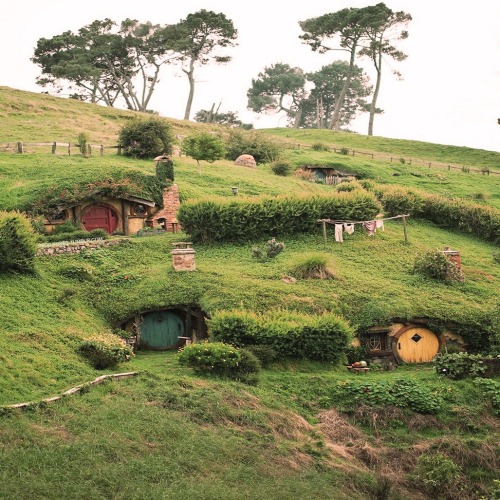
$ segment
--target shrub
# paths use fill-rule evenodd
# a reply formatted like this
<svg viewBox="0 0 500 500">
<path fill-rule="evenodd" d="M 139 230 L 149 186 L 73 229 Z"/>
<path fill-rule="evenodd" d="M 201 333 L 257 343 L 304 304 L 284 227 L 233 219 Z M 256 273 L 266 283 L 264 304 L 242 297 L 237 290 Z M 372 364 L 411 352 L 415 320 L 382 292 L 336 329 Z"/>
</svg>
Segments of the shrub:
<svg viewBox="0 0 500 500">
<path fill-rule="evenodd" d="M 166 158 L 156 163 L 155 170 L 156 178 L 161 182 L 165 182 L 167 179 L 172 182 L 174 181 L 174 164 L 171 158 L 166 157 Z"/>
<path fill-rule="evenodd" d="M 274 162 L 271 165 L 271 169 L 275 175 L 282 176 L 286 176 L 290 175 L 292 168 L 291 166 L 288 162 L 279 160 Z"/>
<path fill-rule="evenodd" d="M 443 374 L 448 376 L 453 379 L 462 379 L 468 377 L 476 377 L 481 376 L 487 371 L 487 366 L 484 362 L 484 356 L 477 354 L 471 354 L 464 352 L 458 352 L 460 353 L 439 354 L 435 359 L 433 363 L 438 374 Z"/>
<path fill-rule="evenodd" d="M 312 149 L 315 151 L 329 151 L 329 150 L 328 146 L 323 143 L 319 142 L 320 143 L 316 143 L 312 144 Z"/>
<path fill-rule="evenodd" d="M 369 358 L 369 351 L 368 347 L 362 345 L 356 346 L 351 345 L 347 348 L 345 353 L 347 357 L 348 364 L 352 364 L 352 363 L 364 360 L 366 362 Z"/>
<path fill-rule="evenodd" d="M 77 145 L 81 153 L 84 157 L 87 157 L 87 153 L 88 143 L 89 139 L 87 134 L 85 133 L 80 133 L 77 138 Z"/>
<path fill-rule="evenodd" d="M 460 475 L 460 468 L 451 459 L 440 453 L 430 455 L 420 455 L 417 460 L 417 463 L 413 472 L 412 478 L 415 485 L 423 487 L 424 491 L 430 495 L 439 495 L 439 497 L 447 490 L 453 487 Z"/>
<path fill-rule="evenodd" d="M 128 346 L 125 343 L 122 339 L 97 338 L 85 341 L 81 343 L 78 350 L 81 355 L 90 361 L 94 368 L 99 369 L 104 369 L 113 367 L 122 362 L 128 361 L 133 355 L 132 349 Z"/>
<path fill-rule="evenodd" d="M 495 249 L 492 253 L 493 260 L 496 264 L 500 264 L 500 249 Z"/>
<path fill-rule="evenodd" d="M 386 216 L 391 216 L 407 214 L 418 217 L 418 216 L 422 215 L 425 204 L 425 197 L 418 192 L 397 187 L 382 187 L 375 190 L 377 196 L 381 202 Z"/>
<path fill-rule="evenodd" d="M 314 254 L 308 256 L 295 264 L 290 271 L 290 274 L 298 278 L 309 279 L 329 279 L 334 278 L 334 274 L 328 264 L 328 259 L 325 255 L 319 254 Z"/>
<path fill-rule="evenodd" d="M 268 241 L 266 246 L 263 250 L 259 247 L 252 247 L 252 253 L 253 257 L 262 260 L 266 258 L 269 259 L 274 258 L 282 252 L 285 248 L 285 244 L 282 242 L 278 242 L 273 238 Z"/>
<path fill-rule="evenodd" d="M 362 187 L 360 183 L 356 181 L 346 181 L 339 183 L 336 187 L 336 191 L 339 192 L 349 192 L 353 191 L 357 189 L 361 189 Z"/>
<path fill-rule="evenodd" d="M 192 368 L 198 373 L 203 374 L 212 374 L 218 376 L 247 381 L 255 381 L 256 377 L 260 371 L 261 367 L 259 362 L 255 356 L 249 352 L 244 352 L 233 346 L 222 342 L 205 342 L 187 346 L 181 350 L 178 357 L 179 363 Z"/>
<path fill-rule="evenodd" d="M 275 350 L 269 346 L 263 345 L 249 345 L 243 349 L 252 353 L 260 362 L 262 367 L 267 367 L 277 358 L 277 354 Z"/>
<path fill-rule="evenodd" d="M 225 145 L 227 151 L 226 158 L 233 161 L 243 154 L 248 154 L 253 156 L 257 164 L 268 163 L 278 160 L 282 154 L 284 149 L 282 145 L 263 134 L 258 132 L 249 132 L 238 130 L 231 130 Z"/>
<path fill-rule="evenodd" d="M 73 241 L 77 240 L 94 239 L 109 239 L 109 234 L 105 230 L 97 228 L 91 231 L 81 230 L 75 230 L 73 225 L 73 230 L 71 231 L 55 232 L 46 236 L 44 241 L 50 242 Z"/>
<path fill-rule="evenodd" d="M 209 333 L 214 340 L 231 344 L 240 347 L 255 345 L 268 347 L 276 351 L 276 357 L 282 359 L 288 357 L 333 362 L 337 362 L 347 348 L 353 332 L 348 323 L 343 319 L 331 313 L 317 316 L 313 316 L 285 311 L 272 311 L 260 315 L 243 311 L 222 311 L 215 314 L 209 321 Z"/>
<path fill-rule="evenodd" d="M 341 392 L 349 407 L 360 405 L 377 406 L 393 406 L 401 408 L 407 408 L 419 413 L 426 414 L 435 414 L 441 409 L 442 403 L 441 399 L 437 397 L 432 390 L 412 380 L 404 378 L 389 382 L 387 381 L 376 382 L 372 381 L 368 382 L 364 382 L 348 380 L 341 384 Z"/>
<path fill-rule="evenodd" d="M 448 282 L 463 281 L 464 279 L 463 274 L 457 264 L 453 261 L 449 260 L 443 252 L 438 250 L 429 250 L 416 256 L 413 271 L 441 281 Z"/>
<path fill-rule="evenodd" d="M 348 155 L 349 153 L 349 149 L 345 147 L 344 147 L 340 149 L 340 154 L 344 155 Z"/>
<path fill-rule="evenodd" d="M 30 273 L 34 271 L 34 265 L 37 248 L 37 238 L 33 231 L 30 221 L 19 212 L 0 212 L 0 272 L 14 271 L 24 273 Z"/>
<path fill-rule="evenodd" d="M 474 380 L 475 384 L 480 387 L 485 396 L 490 398 L 491 402 L 491 407 L 494 415 L 500 416 L 500 381 L 492 379 L 482 379 L 478 378 Z"/>
<path fill-rule="evenodd" d="M 137 119 L 133 120 L 122 128 L 119 133 L 119 140 L 126 156 L 130 156 L 136 158 L 153 158 L 159 155 L 171 153 L 174 140 L 170 125 L 165 120 L 156 118 L 142 119 L 144 120 Z"/>
<path fill-rule="evenodd" d="M 290 197 L 284 196 L 272 198 L 263 197 L 256 200 L 237 200 L 225 198 L 213 198 L 200 201 L 186 202 L 181 205 L 178 212 L 178 219 L 185 231 L 196 241 L 206 242 L 256 240 L 266 237 L 274 237 L 317 231 L 317 220 L 323 218 L 341 220 L 371 220 L 381 209 L 373 194 L 362 191 L 355 191 L 351 193 L 341 193 L 333 195 Z"/>
</svg>

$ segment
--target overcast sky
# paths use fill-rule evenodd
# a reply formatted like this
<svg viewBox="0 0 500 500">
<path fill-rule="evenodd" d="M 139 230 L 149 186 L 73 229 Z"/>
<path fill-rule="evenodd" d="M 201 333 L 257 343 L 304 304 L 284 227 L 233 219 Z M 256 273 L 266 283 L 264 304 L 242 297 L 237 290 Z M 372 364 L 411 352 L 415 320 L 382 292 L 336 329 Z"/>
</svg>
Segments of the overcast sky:
<svg viewBox="0 0 500 500">
<path fill-rule="evenodd" d="M 2 67 L 0 85 L 37 92 L 43 91 L 35 82 L 40 70 L 30 60 L 39 37 L 50 38 L 68 30 L 75 31 L 97 19 L 109 18 L 117 22 L 130 18 L 160 24 L 171 24 L 203 8 L 223 13 L 232 20 L 238 31 L 238 46 L 228 51 L 233 59 L 228 65 L 199 68 L 195 75 L 197 82 L 192 114 L 222 101 L 220 111 L 237 111 L 241 120 L 254 123 L 255 128 L 285 126 L 287 120 L 280 115 L 264 116 L 248 111 L 246 93 L 252 81 L 264 68 L 280 61 L 312 72 L 342 57 L 342 52 L 315 53 L 297 38 L 302 32 L 297 22 L 348 7 L 364 7 L 378 2 L 354 0 L 310 0 L 302 2 L 283 2 L 279 0 L 254 0 L 247 2 L 232 0 L 181 0 L 177 2 L 150 0 L 88 0 L 78 3 L 61 0 L 3 0 L 1 9 L 0 52 Z M 401 63 L 387 61 L 378 103 L 385 113 L 375 118 L 374 135 L 423 141 L 500 151 L 500 126 L 496 123 L 500 115 L 500 0 L 479 0 L 468 2 L 453 0 L 388 0 L 385 4 L 395 11 L 402 10 L 411 14 L 413 18 L 409 25 L 410 38 L 399 45 L 409 58 Z M 188 92 L 187 78 L 178 70 L 166 67 L 150 107 L 166 117 L 182 119 Z M 362 134 L 367 134 L 367 115 L 357 118 L 350 128 Z M 401 72 L 404 80 L 398 81 L 392 75 L 389 66 Z M 373 70 L 367 61 L 362 64 L 374 82 Z"/>
</svg>

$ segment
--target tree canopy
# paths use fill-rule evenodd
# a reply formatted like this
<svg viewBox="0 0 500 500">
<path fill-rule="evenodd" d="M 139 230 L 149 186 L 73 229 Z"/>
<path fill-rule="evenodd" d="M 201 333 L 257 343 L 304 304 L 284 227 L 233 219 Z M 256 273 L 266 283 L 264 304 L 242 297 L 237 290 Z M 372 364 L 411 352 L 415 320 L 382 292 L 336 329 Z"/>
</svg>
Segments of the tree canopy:
<svg viewBox="0 0 500 500">
<path fill-rule="evenodd" d="M 247 93 L 248 101 L 248 108 L 258 113 L 265 112 L 274 112 L 285 111 L 292 120 L 295 127 L 299 126 L 303 101 L 307 94 L 305 87 L 306 79 L 302 69 L 282 63 L 276 63 L 264 69 L 256 79 L 252 79 L 252 84 Z"/>
<path fill-rule="evenodd" d="M 226 151 L 224 144 L 220 138 L 209 133 L 199 133 L 201 134 L 192 135 L 185 138 L 182 145 L 182 149 L 183 153 L 197 161 L 198 170 L 201 175 L 201 168 L 200 161 L 205 161 L 212 163 L 217 160 L 224 158 Z"/>
</svg>

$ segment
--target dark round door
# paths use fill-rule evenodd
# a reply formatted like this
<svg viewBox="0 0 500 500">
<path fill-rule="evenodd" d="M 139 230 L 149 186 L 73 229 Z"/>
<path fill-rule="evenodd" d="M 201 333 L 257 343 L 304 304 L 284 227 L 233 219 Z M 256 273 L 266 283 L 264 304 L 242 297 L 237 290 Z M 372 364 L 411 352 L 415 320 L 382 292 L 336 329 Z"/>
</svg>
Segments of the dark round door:
<svg viewBox="0 0 500 500">
<path fill-rule="evenodd" d="M 111 208 L 105 205 L 95 205 L 88 210 L 84 215 L 82 219 L 82 223 L 87 231 L 91 231 L 94 229 L 102 229 L 111 234 L 116 230 L 118 223 L 118 217 L 115 211 Z"/>
</svg>

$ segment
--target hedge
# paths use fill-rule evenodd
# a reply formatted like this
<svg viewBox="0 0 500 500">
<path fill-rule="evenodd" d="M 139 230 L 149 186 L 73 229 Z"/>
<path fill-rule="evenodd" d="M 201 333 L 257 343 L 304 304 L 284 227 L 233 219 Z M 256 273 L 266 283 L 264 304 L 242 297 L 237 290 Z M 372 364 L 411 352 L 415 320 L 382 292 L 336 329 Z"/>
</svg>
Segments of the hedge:
<svg viewBox="0 0 500 500">
<path fill-rule="evenodd" d="M 459 198 L 448 198 L 438 195 L 432 195 L 421 191 L 390 186 L 378 186 L 375 192 L 383 207 L 385 216 L 392 216 L 407 213 L 417 218 L 423 218 L 445 228 L 454 229 L 477 236 L 488 241 L 500 242 L 500 210 Z"/>
<path fill-rule="evenodd" d="M 322 315 L 310 315 L 281 311 L 274 311 L 264 314 L 235 310 L 237 311 L 221 311 L 217 313 L 208 321 L 209 335 L 212 339 L 239 347 L 243 347 L 255 345 L 270 347 L 276 352 L 276 358 L 285 358 L 289 357 L 332 362 L 337 361 L 347 350 L 354 333 L 351 327 L 346 320 L 332 313 L 326 313 Z"/>
<path fill-rule="evenodd" d="M 234 200 L 230 198 L 215 198 L 183 203 L 178 212 L 178 219 L 184 230 L 195 241 L 210 242 L 256 240 L 267 237 L 274 237 L 314 231 L 317 227 L 317 220 L 321 218 L 348 220 L 370 220 L 380 211 L 380 205 L 372 193 L 358 191 L 329 195 L 296 197 L 282 196 L 273 198 L 265 197 L 253 199 Z"/>
</svg>

